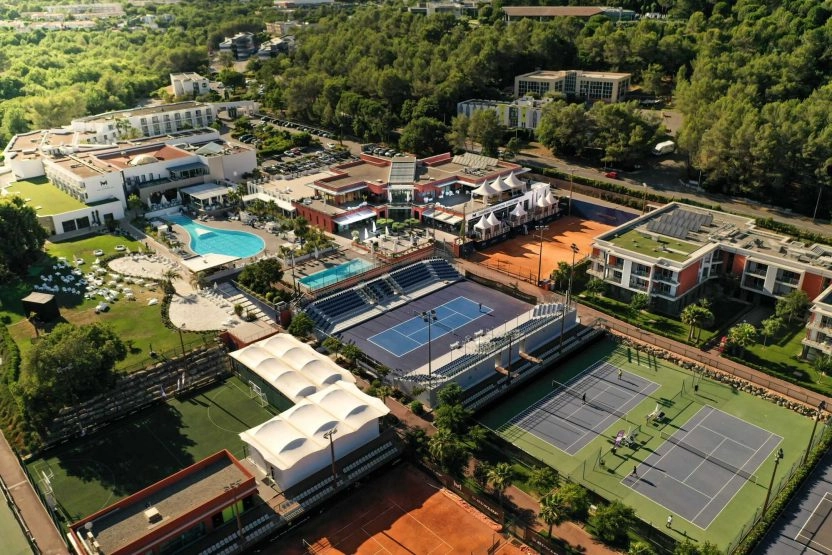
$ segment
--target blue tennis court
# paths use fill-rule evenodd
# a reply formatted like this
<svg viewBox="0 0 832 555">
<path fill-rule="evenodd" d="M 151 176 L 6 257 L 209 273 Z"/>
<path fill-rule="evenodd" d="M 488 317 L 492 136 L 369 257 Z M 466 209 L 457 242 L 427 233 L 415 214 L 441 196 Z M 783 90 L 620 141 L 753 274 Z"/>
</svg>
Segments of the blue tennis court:
<svg viewBox="0 0 832 555">
<path fill-rule="evenodd" d="M 415 316 L 373 336 L 367 340 L 398 357 L 402 356 L 428 343 L 428 323 L 419 315 Z M 494 309 L 460 296 L 436 307 L 436 318 L 431 322 L 430 337 L 432 341 L 453 332 L 458 329 L 483 316 L 491 313 Z"/>
</svg>

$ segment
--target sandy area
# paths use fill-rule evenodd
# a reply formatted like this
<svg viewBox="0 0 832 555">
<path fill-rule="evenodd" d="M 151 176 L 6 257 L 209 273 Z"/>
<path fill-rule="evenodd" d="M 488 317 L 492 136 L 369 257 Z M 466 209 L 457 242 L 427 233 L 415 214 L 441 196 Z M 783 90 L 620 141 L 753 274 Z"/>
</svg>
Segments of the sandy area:
<svg viewBox="0 0 832 555">
<path fill-rule="evenodd" d="M 207 331 L 233 327 L 243 322 L 234 314 L 232 305 L 211 292 L 198 293 L 189 282 L 190 272 L 161 256 L 152 257 L 138 255 L 119 258 L 108 263 L 111 269 L 125 275 L 161 280 L 164 272 L 171 268 L 176 268 L 183 277 L 172 282 L 176 291 L 172 298 L 169 310 L 169 317 L 172 323 L 179 328 L 194 331 Z"/>
</svg>

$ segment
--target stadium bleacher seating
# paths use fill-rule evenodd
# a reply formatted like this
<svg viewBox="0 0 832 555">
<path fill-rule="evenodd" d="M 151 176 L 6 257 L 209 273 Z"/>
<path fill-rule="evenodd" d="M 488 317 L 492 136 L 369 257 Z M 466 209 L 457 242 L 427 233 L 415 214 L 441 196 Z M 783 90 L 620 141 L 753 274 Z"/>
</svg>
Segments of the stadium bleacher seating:
<svg viewBox="0 0 832 555">
<path fill-rule="evenodd" d="M 461 280 L 463 278 L 452 265 L 445 260 L 437 258 L 421 261 L 396 270 L 391 273 L 362 284 L 356 287 L 344 290 L 311 302 L 304 309 L 320 330 L 329 331 L 337 324 L 364 312 L 370 312 L 377 303 L 383 303 L 398 296 L 400 292 L 409 293 L 436 283 Z M 362 288 L 361 293 L 357 292 L 358 287 Z"/>
</svg>

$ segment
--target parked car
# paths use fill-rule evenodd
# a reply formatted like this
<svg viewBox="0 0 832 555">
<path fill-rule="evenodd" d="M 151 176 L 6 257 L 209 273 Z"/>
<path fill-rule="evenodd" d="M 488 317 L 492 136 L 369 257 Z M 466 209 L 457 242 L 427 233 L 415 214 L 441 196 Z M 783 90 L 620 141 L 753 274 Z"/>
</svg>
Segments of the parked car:
<svg viewBox="0 0 832 555">
<path fill-rule="evenodd" d="M 608 178 L 615 179 L 619 179 L 619 173 L 616 171 L 609 171 L 605 173 L 604 172 L 604 176 Z"/>
</svg>

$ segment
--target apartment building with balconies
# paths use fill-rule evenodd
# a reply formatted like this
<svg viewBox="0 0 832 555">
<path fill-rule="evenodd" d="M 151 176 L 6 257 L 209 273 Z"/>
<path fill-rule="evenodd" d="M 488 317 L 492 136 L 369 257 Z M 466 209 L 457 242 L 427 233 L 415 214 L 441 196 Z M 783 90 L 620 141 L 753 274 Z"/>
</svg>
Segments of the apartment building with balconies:
<svg viewBox="0 0 832 555">
<path fill-rule="evenodd" d="M 593 245 L 588 273 L 607 282 L 609 296 L 628 302 L 635 293 L 649 294 L 653 310 L 675 315 L 703 295 L 707 283 L 722 277 L 732 281 L 740 298 L 753 302 L 771 302 L 798 289 L 805 291 L 810 298 L 817 298 L 832 282 L 832 246 L 819 244 L 807 245 L 788 236 L 757 228 L 753 219 L 675 203 L 671 203 L 596 237 Z"/>
</svg>

